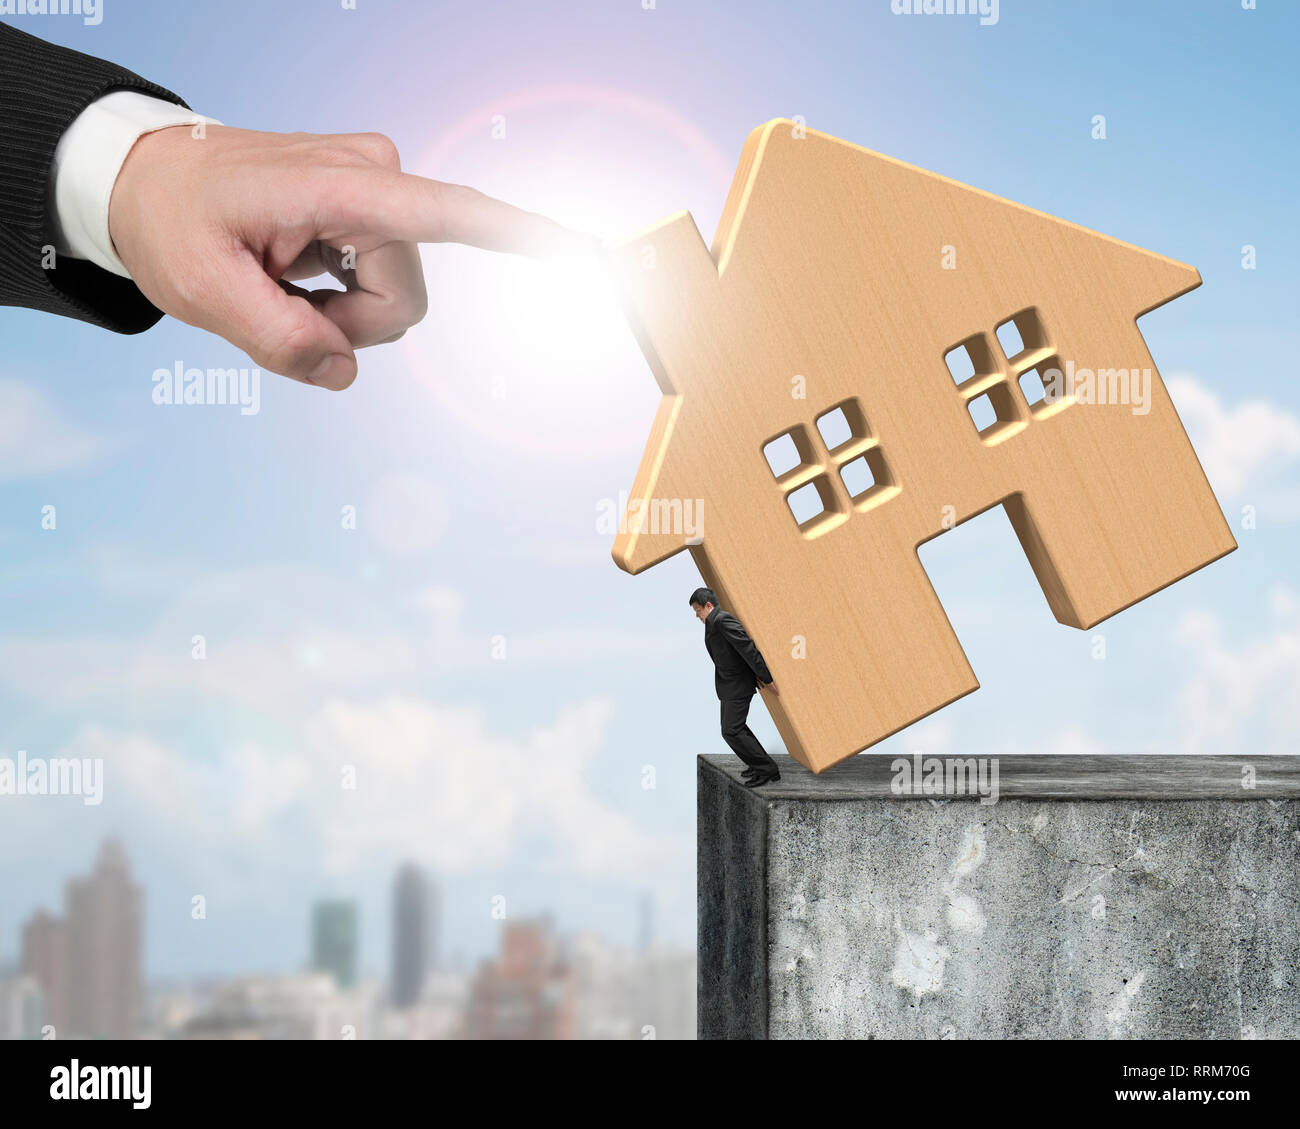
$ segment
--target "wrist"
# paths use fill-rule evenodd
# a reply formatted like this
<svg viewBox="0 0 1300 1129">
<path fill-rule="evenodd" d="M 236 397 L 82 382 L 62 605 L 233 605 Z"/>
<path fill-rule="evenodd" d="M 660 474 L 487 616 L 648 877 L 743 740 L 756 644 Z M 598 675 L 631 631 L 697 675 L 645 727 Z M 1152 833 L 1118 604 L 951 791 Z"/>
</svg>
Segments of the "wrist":
<svg viewBox="0 0 1300 1129">
<path fill-rule="evenodd" d="M 129 248 L 141 214 L 148 215 L 148 204 L 138 207 L 146 198 L 148 186 L 159 178 L 160 172 L 184 160 L 185 147 L 192 142 L 191 125 L 178 123 L 149 131 L 139 136 L 133 143 L 124 158 L 111 190 L 107 213 L 107 235 L 112 252 L 121 260 L 122 248 Z"/>
<path fill-rule="evenodd" d="M 61 137 L 56 149 L 51 178 L 51 218 L 59 251 L 71 257 L 85 259 L 124 278 L 131 276 L 116 252 L 110 228 L 110 204 L 118 179 L 141 138 L 173 126 L 193 126 L 207 120 L 183 107 L 133 90 L 116 90 L 87 105 Z"/>
</svg>

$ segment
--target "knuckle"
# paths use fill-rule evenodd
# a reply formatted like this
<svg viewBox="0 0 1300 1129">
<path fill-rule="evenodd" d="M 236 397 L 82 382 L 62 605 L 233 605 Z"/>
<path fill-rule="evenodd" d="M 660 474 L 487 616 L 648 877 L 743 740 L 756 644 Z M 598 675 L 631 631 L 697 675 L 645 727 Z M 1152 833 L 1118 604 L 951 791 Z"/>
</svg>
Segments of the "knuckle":
<svg viewBox="0 0 1300 1129">
<path fill-rule="evenodd" d="M 303 300 L 302 307 L 279 324 L 274 339 L 261 343 L 259 362 L 272 371 L 283 375 L 299 373 L 318 351 L 317 347 L 313 312 Z"/>
<path fill-rule="evenodd" d="M 399 306 L 404 325 L 408 327 L 417 323 L 424 318 L 428 310 L 428 300 L 427 293 L 422 287 L 416 292 L 407 292 L 400 299 Z"/>
<path fill-rule="evenodd" d="M 386 342 L 400 338 L 410 328 L 424 317 L 424 304 L 406 296 L 399 296 L 389 300 L 373 322 L 372 327 L 379 341 Z"/>
<path fill-rule="evenodd" d="M 387 135 L 377 132 L 372 132 L 361 135 L 365 144 L 373 159 L 378 163 L 392 169 L 400 169 L 400 156 L 397 146 Z"/>
</svg>

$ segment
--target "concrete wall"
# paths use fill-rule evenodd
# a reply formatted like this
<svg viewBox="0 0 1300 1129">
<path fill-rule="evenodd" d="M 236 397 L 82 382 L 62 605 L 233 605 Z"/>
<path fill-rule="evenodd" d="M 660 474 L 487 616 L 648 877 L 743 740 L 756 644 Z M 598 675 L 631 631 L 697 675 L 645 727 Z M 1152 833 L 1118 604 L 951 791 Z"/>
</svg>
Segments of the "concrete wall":
<svg viewBox="0 0 1300 1129">
<path fill-rule="evenodd" d="M 999 802 L 894 794 L 890 759 L 867 754 L 816 778 L 784 756 L 780 783 L 745 790 L 734 756 L 701 756 L 698 766 L 699 1036 L 707 1038 L 1300 1038 L 1300 758 L 1152 757 L 999 757 Z"/>
</svg>

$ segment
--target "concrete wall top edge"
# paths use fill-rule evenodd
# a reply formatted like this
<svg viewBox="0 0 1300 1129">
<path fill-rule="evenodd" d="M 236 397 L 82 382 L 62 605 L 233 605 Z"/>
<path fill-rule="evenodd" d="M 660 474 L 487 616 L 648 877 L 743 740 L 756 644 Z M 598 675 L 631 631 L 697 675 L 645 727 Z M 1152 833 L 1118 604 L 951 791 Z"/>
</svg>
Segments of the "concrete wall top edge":
<svg viewBox="0 0 1300 1129">
<path fill-rule="evenodd" d="M 1074 755 L 972 754 L 922 758 L 919 774 L 915 758 L 862 754 L 816 776 L 788 756 L 776 756 L 782 780 L 748 791 L 760 801 L 915 801 L 930 798 L 976 801 L 988 793 L 995 777 L 998 799 L 1081 800 L 1141 799 L 1146 800 L 1232 800 L 1300 799 L 1300 755 L 1236 756 L 1160 754 Z M 923 779 L 935 771 L 932 762 L 939 761 L 947 777 L 961 781 L 966 773 L 948 773 L 947 761 L 976 761 L 976 773 L 962 791 L 925 792 Z M 732 787 L 743 789 L 741 761 L 727 754 L 706 754 L 699 757 L 701 771 L 715 771 L 728 779 Z M 908 768 L 900 773 L 898 761 L 908 761 Z"/>
</svg>

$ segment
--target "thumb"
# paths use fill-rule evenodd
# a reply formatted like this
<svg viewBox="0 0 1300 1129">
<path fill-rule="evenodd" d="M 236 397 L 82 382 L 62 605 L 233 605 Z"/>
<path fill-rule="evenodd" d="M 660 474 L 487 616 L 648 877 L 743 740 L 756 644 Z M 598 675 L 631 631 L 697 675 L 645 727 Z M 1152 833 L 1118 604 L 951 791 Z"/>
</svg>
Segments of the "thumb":
<svg viewBox="0 0 1300 1129">
<path fill-rule="evenodd" d="M 353 348 L 343 330 L 304 298 L 288 292 L 266 274 L 259 263 L 250 257 L 236 273 L 229 303 L 209 317 L 207 327 L 245 351 L 261 368 L 296 380 L 335 390 L 346 389 L 356 377 L 357 365 Z"/>
</svg>

